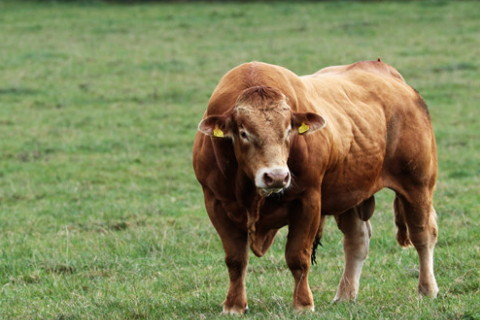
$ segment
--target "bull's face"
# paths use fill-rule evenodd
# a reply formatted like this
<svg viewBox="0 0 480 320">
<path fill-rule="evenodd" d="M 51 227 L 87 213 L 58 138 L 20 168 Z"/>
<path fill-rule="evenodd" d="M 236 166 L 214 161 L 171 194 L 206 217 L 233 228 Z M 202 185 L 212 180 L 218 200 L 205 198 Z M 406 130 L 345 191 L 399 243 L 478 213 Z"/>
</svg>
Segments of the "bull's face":
<svg viewBox="0 0 480 320">
<path fill-rule="evenodd" d="M 260 195 L 267 196 L 273 193 L 277 193 L 289 187 L 291 182 L 291 175 L 287 163 L 289 157 L 290 143 L 293 135 L 311 133 L 324 127 L 326 121 L 320 116 L 313 113 L 302 113 L 292 112 L 283 94 L 277 90 L 267 87 L 254 87 L 246 90 L 240 95 L 232 111 L 225 115 L 206 117 L 199 125 L 199 130 L 205 134 L 220 138 L 227 138 L 232 140 L 236 158 L 239 166 L 254 183 Z"/>
</svg>

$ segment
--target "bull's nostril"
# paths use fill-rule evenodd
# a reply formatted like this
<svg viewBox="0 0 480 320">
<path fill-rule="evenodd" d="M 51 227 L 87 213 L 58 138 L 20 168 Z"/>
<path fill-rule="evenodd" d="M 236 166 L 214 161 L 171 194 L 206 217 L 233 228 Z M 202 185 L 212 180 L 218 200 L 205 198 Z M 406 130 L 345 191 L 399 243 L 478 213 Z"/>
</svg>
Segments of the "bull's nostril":
<svg viewBox="0 0 480 320">
<path fill-rule="evenodd" d="M 264 181 L 267 186 L 268 186 L 272 185 L 273 181 L 273 178 L 268 175 L 270 174 L 266 173 L 264 175 Z"/>
<path fill-rule="evenodd" d="M 288 183 L 290 176 L 288 172 L 285 177 L 283 182 L 284 182 L 285 185 Z"/>
</svg>

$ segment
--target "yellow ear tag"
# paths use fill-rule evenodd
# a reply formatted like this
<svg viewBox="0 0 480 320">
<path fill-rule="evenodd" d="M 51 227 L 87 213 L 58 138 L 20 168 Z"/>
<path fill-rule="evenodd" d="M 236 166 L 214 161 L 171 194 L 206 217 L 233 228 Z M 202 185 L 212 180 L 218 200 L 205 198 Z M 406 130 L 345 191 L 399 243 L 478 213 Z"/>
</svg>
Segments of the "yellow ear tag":
<svg viewBox="0 0 480 320">
<path fill-rule="evenodd" d="M 219 126 L 216 126 L 213 132 L 213 135 L 216 137 L 223 138 L 224 136 L 224 132 L 219 128 L 217 127 Z"/>
<path fill-rule="evenodd" d="M 308 125 L 303 122 L 302 122 L 301 126 L 298 128 L 298 132 L 301 134 L 302 134 L 308 131 L 309 129 L 309 125 Z"/>
</svg>

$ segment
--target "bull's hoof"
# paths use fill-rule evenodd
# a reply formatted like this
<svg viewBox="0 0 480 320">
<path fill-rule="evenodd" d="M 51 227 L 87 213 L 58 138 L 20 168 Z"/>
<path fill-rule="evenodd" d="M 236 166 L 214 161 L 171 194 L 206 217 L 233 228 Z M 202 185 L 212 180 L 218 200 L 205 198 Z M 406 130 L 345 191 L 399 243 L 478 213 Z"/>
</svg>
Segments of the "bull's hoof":
<svg viewBox="0 0 480 320">
<path fill-rule="evenodd" d="M 332 303 L 352 302 L 355 302 L 356 298 L 356 295 L 349 295 L 351 294 L 341 295 L 337 294 L 333 300 L 332 299 Z"/>
<path fill-rule="evenodd" d="M 245 308 L 236 306 L 228 307 L 224 305 L 223 308 L 222 315 L 242 315 L 247 313 L 248 311 L 248 304 Z"/>
<path fill-rule="evenodd" d="M 314 312 L 315 310 L 315 309 L 314 305 L 295 305 L 294 307 L 296 312 Z"/>
<path fill-rule="evenodd" d="M 345 298 L 335 297 L 332 301 L 332 303 L 352 303 L 356 301 L 356 299 L 354 298 Z"/>
<path fill-rule="evenodd" d="M 349 286 L 344 285 L 344 281 L 342 280 L 337 291 L 335 296 L 332 302 L 334 303 L 343 302 L 353 302 L 356 300 L 358 293 L 358 286 L 349 285 Z"/>
<path fill-rule="evenodd" d="M 436 298 L 438 294 L 439 290 L 437 285 L 436 284 L 430 285 L 424 284 L 420 284 L 418 288 L 418 292 L 423 296 L 432 298 Z"/>
</svg>

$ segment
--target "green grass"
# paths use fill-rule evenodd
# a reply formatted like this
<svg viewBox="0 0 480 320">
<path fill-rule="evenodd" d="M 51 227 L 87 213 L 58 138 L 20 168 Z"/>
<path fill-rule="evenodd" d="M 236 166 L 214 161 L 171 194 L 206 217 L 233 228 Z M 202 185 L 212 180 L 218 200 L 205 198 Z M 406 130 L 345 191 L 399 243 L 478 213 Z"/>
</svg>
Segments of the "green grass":
<svg viewBox="0 0 480 320">
<path fill-rule="evenodd" d="M 317 310 L 311 314 L 298 314 L 291 310 L 293 281 L 283 258 L 286 230 L 282 230 L 271 250 L 261 259 L 251 257 L 247 281 L 251 319 L 480 319 L 480 190 L 480 128 L 478 102 L 480 98 L 480 63 L 478 57 L 480 21 L 479 2 L 440 1 L 355 3 L 349 2 L 298 3 L 151 3 L 132 5 L 94 3 L 1 1 L 0 8 L 0 319 L 208 319 L 219 317 L 228 282 L 220 242 L 204 211 L 202 194 L 191 169 L 191 144 L 209 97 L 221 75 L 234 66 L 253 59 L 278 64 L 304 75 L 325 66 L 380 58 L 396 67 L 427 100 L 437 136 L 440 172 L 435 202 L 439 217 L 440 237 L 436 252 L 436 271 L 441 293 L 436 301 L 416 297 L 417 259 L 414 249 L 403 250 L 395 243 L 391 192 L 380 192 L 372 222 L 374 230 L 369 258 L 365 266 L 357 303 L 331 304 L 343 265 L 341 237 L 333 221 L 328 221 L 324 242 L 310 276 Z"/>
</svg>

